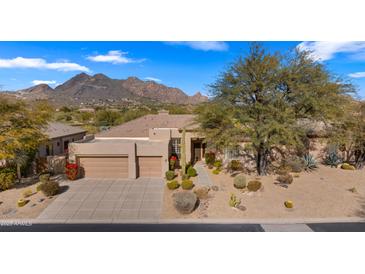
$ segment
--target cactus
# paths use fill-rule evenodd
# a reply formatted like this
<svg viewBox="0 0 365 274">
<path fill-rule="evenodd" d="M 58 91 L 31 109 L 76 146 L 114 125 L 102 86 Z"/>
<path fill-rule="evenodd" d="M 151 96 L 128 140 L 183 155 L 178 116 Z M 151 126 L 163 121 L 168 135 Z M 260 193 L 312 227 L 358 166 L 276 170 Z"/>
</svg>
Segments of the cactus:
<svg viewBox="0 0 365 274">
<path fill-rule="evenodd" d="M 239 200 L 235 194 L 231 194 L 229 202 L 229 206 L 232 207 L 236 208 L 240 205 L 241 201 L 240 198 Z"/>
<path fill-rule="evenodd" d="M 237 175 L 234 179 L 234 187 L 240 189 L 241 189 L 245 188 L 247 184 L 246 181 L 246 177 L 243 175 Z"/>
<path fill-rule="evenodd" d="M 336 167 L 337 169 L 337 165 L 338 165 L 342 163 L 342 159 L 341 158 L 338 154 L 337 151 L 337 147 L 335 146 L 330 146 L 328 149 L 328 151 L 326 157 L 324 161 L 325 164 L 330 166 L 332 167 Z"/>
</svg>

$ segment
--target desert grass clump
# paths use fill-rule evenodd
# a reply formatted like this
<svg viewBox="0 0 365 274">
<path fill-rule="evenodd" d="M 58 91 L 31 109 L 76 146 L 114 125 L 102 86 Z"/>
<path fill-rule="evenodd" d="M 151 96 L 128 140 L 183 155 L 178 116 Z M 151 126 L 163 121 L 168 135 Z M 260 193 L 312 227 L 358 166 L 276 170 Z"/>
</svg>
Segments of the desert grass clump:
<svg viewBox="0 0 365 274">
<path fill-rule="evenodd" d="M 49 182 L 42 183 L 40 188 L 44 195 L 50 197 L 48 196 L 53 196 L 58 194 L 60 191 L 60 187 L 58 182 L 54 181 L 47 181 Z"/>
<path fill-rule="evenodd" d="M 212 172 L 212 174 L 216 175 L 220 174 L 221 171 L 218 169 L 214 169 Z"/>
<path fill-rule="evenodd" d="M 23 191 L 22 195 L 25 199 L 26 198 L 30 197 L 33 193 L 34 192 L 30 189 L 27 189 Z"/>
<path fill-rule="evenodd" d="M 254 181 L 249 181 L 247 185 L 247 189 L 252 192 L 255 192 L 259 190 L 260 188 L 261 190 L 262 184 L 261 182 L 257 180 L 252 180 Z"/>
<path fill-rule="evenodd" d="M 293 176 L 291 174 L 287 173 L 288 174 L 281 175 L 276 178 L 277 181 L 282 184 L 291 184 L 293 181 Z"/>
</svg>

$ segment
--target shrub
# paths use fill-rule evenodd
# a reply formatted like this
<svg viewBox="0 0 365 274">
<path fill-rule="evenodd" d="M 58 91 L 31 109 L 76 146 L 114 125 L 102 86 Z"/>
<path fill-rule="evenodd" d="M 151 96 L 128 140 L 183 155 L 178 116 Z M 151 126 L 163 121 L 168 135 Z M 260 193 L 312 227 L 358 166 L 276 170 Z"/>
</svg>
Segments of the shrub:
<svg viewBox="0 0 365 274">
<path fill-rule="evenodd" d="M 4 191 L 5 190 L 12 188 L 15 182 L 15 178 L 16 178 L 15 172 L 8 170 L 7 172 L 3 171 L 0 174 L 0 190 Z"/>
<path fill-rule="evenodd" d="M 237 175 L 234 179 L 234 187 L 240 189 L 241 189 L 245 188 L 247 184 L 246 181 L 246 177 L 243 175 Z"/>
<path fill-rule="evenodd" d="M 348 170 L 356 170 L 356 168 L 354 166 L 347 163 L 343 163 L 341 166 L 341 169 Z"/>
<path fill-rule="evenodd" d="M 47 181 L 49 182 L 42 183 L 40 187 L 40 188 L 44 195 L 49 196 L 53 196 L 59 193 L 60 189 L 59 183 L 54 181 Z"/>
<path fill-rule="evenodd" d="M 173 200 L 174 206 L 176 210 L 183 214 L 188 214 L 192 212 L 195 208 L 198 201 L 198 199 L 195 193 L 191 192 L 177 192 L 173 194 Z"/>
<path fill-rule="evenodd" d="M 197 172 L 196 169 L 191 166 L 187 169 L 187 173 L 189 177 L 193 177 L 197 176 Z"/>
<path fill-rule="evenodd" d="M 262 184 L 261 182 L 257 180 L 252 180 L 254 181 L 249 181 L 247 185 L 247 189 L 250 191 L 255 192 L 259 190 L 261 188 Z"/>
<path fill-rule="evenodd" d="M 314 157 L 310 154 L 306 154 L 305 156 L 304 154 L 303 160 L 302 158 L 304 165 L 304 170 L 309 171 L 311 171 L 317 168 L 317 163 Z"/>
<path fill-rule="evenodd" d="M 293 177 L 292 175 L 287 173 L 288 174 L 281 175 L 277 177 L 277 181 L 283 184 L 291 184 L 293 181 Z"/>
<path fill-rule="evenodd" d="M 36 189 L 37 192 L 40 192 L 41 191 L 41 187 L 42 183 L 38 183 L 40 184 L 37 184 Z"/>
<path fill-rule="evenodd" d="M 181 184 L 181 186 L 184 190 L 188 190 L 192 189 L 194 185 L 192 181 L 190 180 L 183 180 Z"/>
<path fill-rule="evenodd" d="M 215 153 L 213 152 L 209 152 L 205 153 L 205 161 L 207 165 L 213 165 L 215 161 Z"/>
<path fill-rule="evenodd" d="M 22 194 L 24 198 L 26 198 L 30 197 L 33 193 L 34 192 L 30 189 L 26 189 Z"/>
<path fill-rule="evenodd" d="M 298 173 L 302 171 L 304 167 L 304 164 L 302 159 L 298 158 L 294 158 L 292 159 L 286 160 L 286 164 L 290 169 L 291 172 L 295 172 Z"/>
<path fill-rule="evenodd" d="M 43 173 L 45 174 L 41 174 L 39 177 L 40 182 L 43 183 L 48 182 L 50 179 L 50 173 Z"/>
<path fill-rule="evenodd" d="M 212 174 L 217 175 L 221 172 L 220 171 L 219 169 L 216 169 L 212 171 Z"/>
<path fill-rule="evenodd" d="M 182 180 L 187 180 L 191 177 L 187 174 L 182 174 L 181 178 L 182 176 Z"/>
<path fill-rule="evenodd" d="M 229 202 L 229 206 L 231 207 L 235 207 L 235 208 L 239 206 L 241 202 L 241 200 L 237 198 L 238 197 L 234 194 L 231 194 Z"/>
<path fill-rule="evenodd" d="M 232 160 L 229 165 L 229 169 L 233 171 L 237 171 L 241 169 L 241 162 L 238 160 Z"/>
<path fill-rule="evenodd" d="M 175 172 L 171 170 L 167 171 L 166 170 L 165 176 L 168 181 L 169 179 L 169 181 L 174 179 L 175 177 Z"/>
<path fill-rule="evenodd" d="M 71 180 L 75 180 L 77 178 L 78 172 L 78 165 L 73 163 L 67 163 L 66 166 L 65 172 L 67 176 L 68 179 Z"/>
<path fill-rule="evenodd" d="M 30 200 L 20 199 L 17 201 L 17 206 L 20 207 L 22 207 L 26 205 L 29 201 Z"/>
<path fill-rule="evenodd" d="M 172 190 L 176 189 L 180 187 L 180 184 L 175 180 L 167 182 L 167 185 L 168 189 Z"/>
<path fill-rule="evenodd" d="M 215 168 L 220 169 L 222 166 L 222 161 L 220 160 L 216 160 L 213 165 Z"/>
</svg>

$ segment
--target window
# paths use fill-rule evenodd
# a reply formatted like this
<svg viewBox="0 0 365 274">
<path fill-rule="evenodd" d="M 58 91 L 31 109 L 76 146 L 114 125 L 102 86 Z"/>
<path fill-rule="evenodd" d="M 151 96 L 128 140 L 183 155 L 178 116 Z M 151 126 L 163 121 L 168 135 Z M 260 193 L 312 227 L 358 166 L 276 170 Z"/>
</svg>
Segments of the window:
<svg viewBox="0 0 365 274">
<path fill-rule="evenodd" d="M 172 154 L 176 154 L 178 158 L 180 158 L 181 150 L 181 138 L 172 138 L 171 141 L 171 150 Z"/>
</svg>

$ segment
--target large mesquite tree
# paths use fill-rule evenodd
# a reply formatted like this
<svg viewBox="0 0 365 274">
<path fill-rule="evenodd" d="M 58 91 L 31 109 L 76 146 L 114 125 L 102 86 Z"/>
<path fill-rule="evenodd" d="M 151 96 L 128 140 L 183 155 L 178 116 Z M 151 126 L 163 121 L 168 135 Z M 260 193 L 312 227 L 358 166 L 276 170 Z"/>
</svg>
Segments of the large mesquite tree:
<svg viewBox="0 0 365 274">
<path fill-rule="evenodd" d="M 298 120 L 305 118 L 318 121 L 335 121 L 337 117 L 341 116 L 343 99 L 349 92 L 353 92 L 353 87 L 333 77 L 321 64 L 309 59 L 309 53 L 295 51 L 285 57 L 278 54 L 267 53 L 261 44 L 253 43 L 247 56 L 238 60 L 225 72 L 219 78 L 211 87 L 212 100 L 198 109 L 197 121 L 201 124 L 201 130 L 207 137 L 207 141 L 219 147 L 239 145 L 243 140 L 250 140 L 246 147 L 252 154 L 255 160 L 258 174 L 265 176 L 273 153 L 284 147 L 288 149 L 297 148 L 303 145 L 304 130 L 299 126 Z"/>
</svg>

